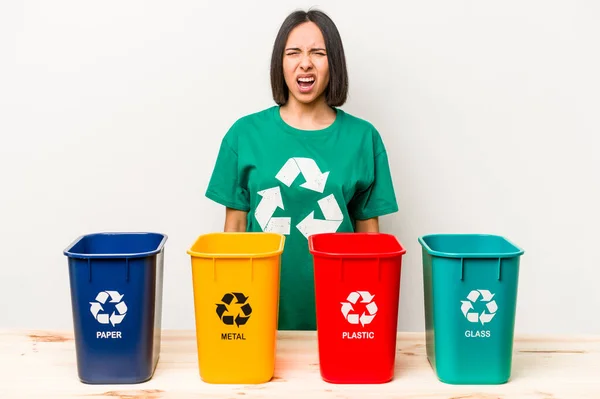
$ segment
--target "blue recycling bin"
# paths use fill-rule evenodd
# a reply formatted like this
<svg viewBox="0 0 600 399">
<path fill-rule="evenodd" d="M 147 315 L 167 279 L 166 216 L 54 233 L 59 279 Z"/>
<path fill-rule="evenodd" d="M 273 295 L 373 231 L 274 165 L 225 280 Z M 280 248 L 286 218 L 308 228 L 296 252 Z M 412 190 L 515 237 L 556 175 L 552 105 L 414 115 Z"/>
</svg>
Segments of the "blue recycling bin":
<svg viewBox="0 0 600 399">
<path fill-rule="evenodd" d="M 166 235 L 154 233 L 98 233 L 79 237 L 64 252 L 68 261 L 78 374 L 81 382 L 91 384 L 129 384 L 140 383 L 151 379 L 159 358 L 160 348 L 164 255 L 164 246 L 167 239 Z"/>
</svg>

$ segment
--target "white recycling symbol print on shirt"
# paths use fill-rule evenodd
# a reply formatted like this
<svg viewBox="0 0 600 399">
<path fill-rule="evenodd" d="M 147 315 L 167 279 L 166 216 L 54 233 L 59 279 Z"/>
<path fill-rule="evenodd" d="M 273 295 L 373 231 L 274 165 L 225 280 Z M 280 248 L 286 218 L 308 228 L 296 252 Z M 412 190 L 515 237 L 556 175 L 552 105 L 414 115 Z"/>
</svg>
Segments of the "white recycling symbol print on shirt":
<svg viewBox="0 0 600 399">
<path fill-rule="evenodd" d="M 482 325 L 491 321 L 494 317 L 498 309 L 497 302 L 492 298 L 496 295 L 487 290 L 472 290 L 468 295 L 466 300 L 461 300 L 461 311 L 470 323 L 476 323 L 481 322 Z M 473 302 L 475 304 L 478 301 L 486 303 L 486 307 L 489 313 L 486 313 L 485 308 L 480 314 L 474 310 Z"/>
<path fill-rule="evenodd" d="M 102 291 L 97 294 L 94 302 L 90 302 L 91 307 L 90 310 L 95 319 L 101 324 L 112 324 L 113 327 L 122 322 L 125 317 L 127 310 L 127 306 L 122 299 L 125 296 L 116 291 Z M 106 305 L 108 298 L 111 298 L 109 303 L 114 304 L 116 311 L 113 310 L 111 314 L 105 313 L 102 305 Z"/>
<path fill-rule="evenodd" d="M 350 324 L 362 324 L 363 328 L 366 325 L 371 323 L 375 317 L 378 309 L 376 304 L 373 300 L 375 296 L 366 291 L 356 291 L 349 294 L 345 302 L 341 302 L 341 310 L 344 317 Z M 362 314 L 354 313 L 354 309 L 353 305 L 356 305 L 357 301 L 362 298 L 361 303 L 366 304 L 366 311 L 363 311 Z"/>
<path fill-rule="evenodd" d="M 301 173 L 306 181 L 300 187 L 319 193 L 323 193 L 330 172 L 322 172 L 314 160 L 310 158 L 295 157 L 289 159 L 274 177 L 289 188 Z M 262 197 L 255 211 L 255 217 L 264 232 L 274 232 L 289 235 L 291 228 L 291 217 L 272 217 L 277 209 L 285 210 L 280 187 L 276 186 L 257 192 Z M 333 193 L 317 201 L 325 219 L 316 219 L 313 211 L 295 226 L 305 237 L 318 233 L 336 232 L 344 219 L 343 214 Z"/>
</svg>

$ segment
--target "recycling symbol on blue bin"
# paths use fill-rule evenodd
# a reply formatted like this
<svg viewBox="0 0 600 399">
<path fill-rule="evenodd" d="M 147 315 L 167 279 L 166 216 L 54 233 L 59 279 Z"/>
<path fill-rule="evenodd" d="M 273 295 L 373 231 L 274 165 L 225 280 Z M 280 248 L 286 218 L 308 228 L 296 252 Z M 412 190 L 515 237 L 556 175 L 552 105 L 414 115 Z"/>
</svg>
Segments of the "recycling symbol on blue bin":
<svg viewBox="0 0 600 399">
<path fill-rule="evenodd" d="M 113 327 L 122 322 L 125 317 L 128 307 L 122 299 L 125 296 L 116 291 L 100 291 L 93 302 L 89 302 L 91 306 L 90 310 L 95 319 L 101 324 L 112 324 Z M 106 305 L 107 301 L 110 297 L 110 301 L 109 303 L 114 305 L 116 312 L 113 310 L 111 314 L 107 313 L 104 313 L 103 305 Z"/>
<path fill-rule="evenodd" d="M 248 298 L 243 293 L 233 292 L 231 293 L 226 293 L 221 300 L 221 303 L 216 303 L 216 313 L 225 325 L 237 325 L 239 327 L 246 324 L 249 319 L 252 312 L 252 309 L 249 303 L 247 303 Z M 235 298 L 235 303 L 232 302 Z M 235 310 L 237 307 L 238 311 Z"/>
</svg>

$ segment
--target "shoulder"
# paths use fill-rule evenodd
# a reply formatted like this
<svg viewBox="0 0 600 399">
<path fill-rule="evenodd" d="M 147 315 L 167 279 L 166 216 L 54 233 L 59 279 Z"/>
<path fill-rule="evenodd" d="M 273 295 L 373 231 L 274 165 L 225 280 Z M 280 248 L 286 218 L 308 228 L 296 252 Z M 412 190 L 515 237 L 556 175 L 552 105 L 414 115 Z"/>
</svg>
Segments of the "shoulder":
<svg viewBox="0 0 600 399">
<path fill-rule="evenodd" d="M 272 106 L 255 112 L 244 115 L 235 120 L 230 129 L 231 130 L 238 130 L 241 128 L 245 128 L 264 125 L 266 123 L 270 123 L 273 119 L 273 114 L 276 110 L 276 106 Z"/>
<path fill-rule="evenodd" d="M 369 142 L 372 146 L 374 152 L 377 153 L 385 151 L 385 148 L 381 134 L 371 121 L 347 112 L 341 109 L 337 109 L 337 112 L 341 113 L 341 117 L 343 121 L 344 128 L 344 132 L 349 135 L 354 139 Z"/>
<path fill-rule="evenodd" d="M 346 124 L 351 125 L 357 128 L 370 129 L 376 130 L 375 129 L 374 125 L 369 121 L 363 118 L 359 117 L 344 110 L 340 108 L 337 108 L 336 111 L 341 114 L 343 119 Z"/>
<path fill-rule="evenodd" d="M 236 146 L 240 137 L 250 135 L 254 132 L 260 132 L 262 128 L 273 120 L 273 112 L 275 112 L 276 106 L 272 106 L 267 108 L 238 117 L 231 125 L 225 135 L 224 140 L 233 146 Z"/>
<path fill-rule="evenodd" d="M 258 133 L 269 123 L 273 120 L 273 112 L 275 112 L 275 106 L 267 108 L 238 117 L 230 126 L 222 140 L 226 142 L 232 147 L 237 147 L 238 142 L 241 137 L 247 137 L 252 136 L 253 133 Z"/>
</svg>

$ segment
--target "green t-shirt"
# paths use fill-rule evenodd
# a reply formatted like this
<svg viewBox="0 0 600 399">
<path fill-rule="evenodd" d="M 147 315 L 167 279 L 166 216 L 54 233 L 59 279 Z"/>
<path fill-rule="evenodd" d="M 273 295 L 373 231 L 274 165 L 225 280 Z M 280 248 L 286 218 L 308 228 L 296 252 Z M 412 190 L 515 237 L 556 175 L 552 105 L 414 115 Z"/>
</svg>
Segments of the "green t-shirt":
<svg viewBox="0 0 600 399">
<path fill-rule="evenodd" d="M 238 119 L 224 137 L 206 193 L 207 197 L 225 206 L 248 212 L 247 232 L 271 231 L 286 234 L 286 240 L 281 262 L 279 330 L 316 330 L 313 260 L 308 248 L 307 235 L 324 232 L 353 232 L 355 219 L 366 219 L 394 212 L 398 209 L 385 147 L 377 130 L 367 122 L 336 108 L 336 120 L 324 129 L 307 131 L 293 128 L 281 118 L 278 105 Z"/>
</svg>

